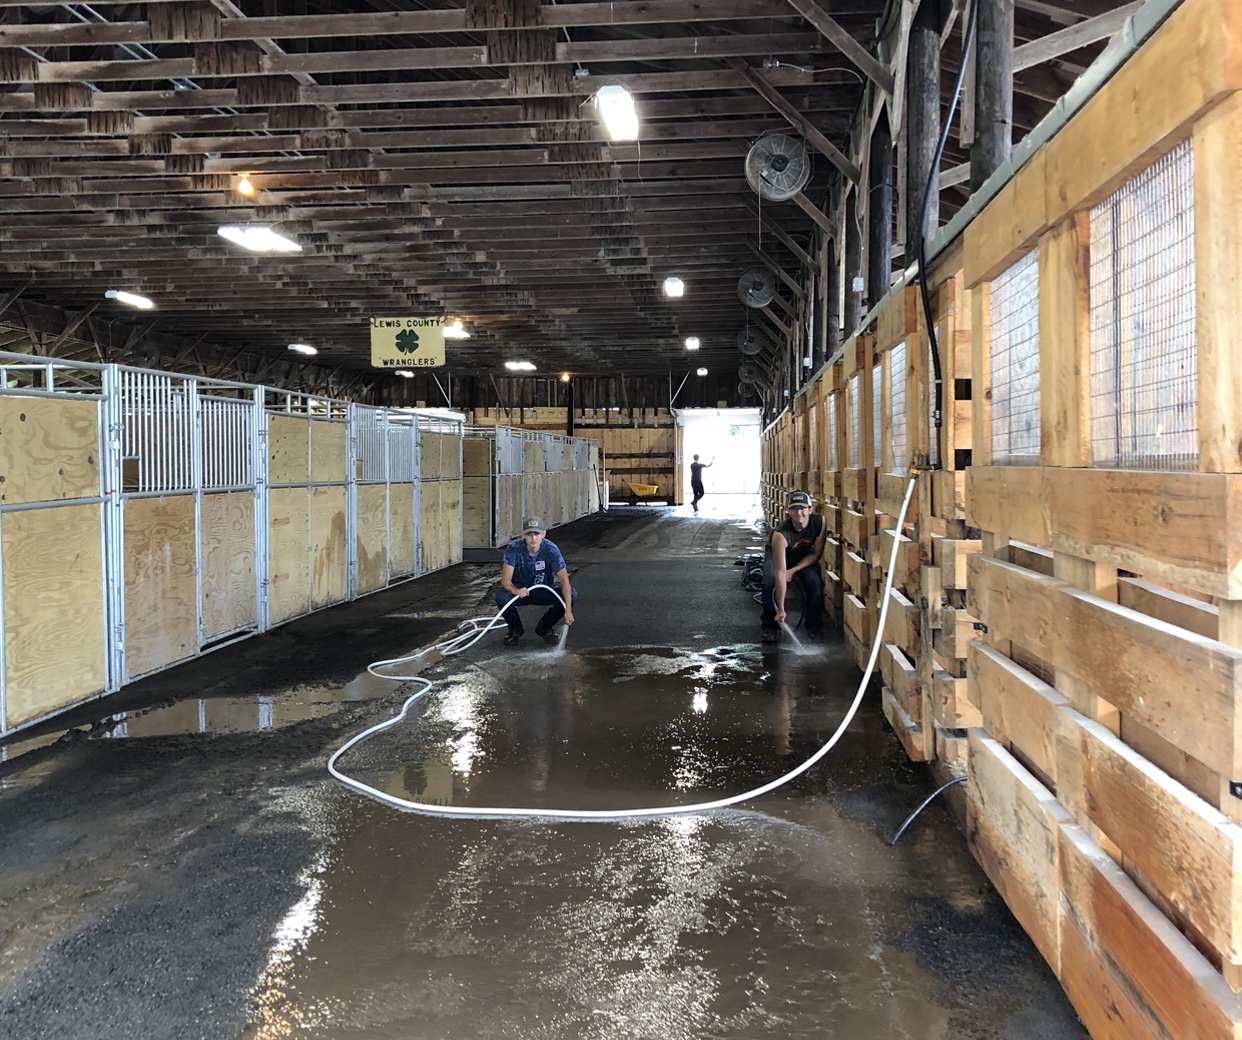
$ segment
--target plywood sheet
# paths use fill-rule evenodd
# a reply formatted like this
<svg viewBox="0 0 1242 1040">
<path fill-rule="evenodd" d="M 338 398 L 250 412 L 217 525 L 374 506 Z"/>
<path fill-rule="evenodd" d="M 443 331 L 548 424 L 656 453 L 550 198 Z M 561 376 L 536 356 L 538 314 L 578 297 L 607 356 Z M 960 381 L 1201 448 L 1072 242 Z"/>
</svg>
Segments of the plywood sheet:
<svg viewBox="0 0 1242 1040">
<path fill-rule="evenodd" d="M 309 419 L 284 415 L 268 415 L 268 483 L 275 485 L 305 483 L 309 475 Z"/>
<path fill-rule="evenodd" d="M 247 491 L 203 495 L 201 507 L 202 598 L 202 624 L 204 641 L 209 641 L 256 623 L 257 613 L 255 580 L 254 493 Z"/>
<path fill-rule="evenodd" d="M 356 550 L 357 554 L 357 591 L 361 594 L 385 587 L 387 583 L 387 489 L 385 485 L 362 485 L 357 488 Z"/>
<path fill-rule="evenodd" d="M 268 500 L 269 527 L 268 544 L 268 620 L 272 625 L 303 614 L 309 610 L 309 560 L 308 493 L 305 488 L 270 489 Z"/>
<path fill-rule="evenodd" d="M 413 573 L 415 565 L 414 485 L 409 483 L 391 484 L 389 498 L 389 537 L 390 575 L 396 577 Z"/>
<path fill-rule="evenodd" d="M 16 397 L 0 397 L 0 500 L 8 505 L 95 497 L 100 494 L 98 435 L 98 402 L 94 400 L 75 401 Z"/>
<path fill-rule="evenodd" d="M 100 505 L 81 505 L 61 508 L 6 513 L 0 519 L 2 546 L 6 702 L 5 729 L 90 698 L 105 688 L 104 608 Z"/>
<path fill-rule="evenodd" d="M 311 423 L 311 482 L 316 483 L 343 483 L 346 479 L 347 464 L 346 459 L 346 424 L 327 420 L 316 420 Z"/>
<path fill-rule="evenodd" d="M 464 439 L 462 447 L 463 461 L 463 474 L 467 476 L 485 476 L 490 475 L 494 444 L 494 440 L 490 437 L 468 437 Z"/>
<path fill-rule="evenodd" d="M 436 480 L 441 476 L 442 458 L 442 447 L 443 435 L 426 431 L 419 431 L 419 475 L 422 480 Z"/>
<path fill-rule="evenodd" d="M 419 515 L 418 519 L 420 574 L 439 569 L 443 564 L 439 555 L 440 543 L 437 529 L 440 515 L 440 491 L 441 485 L 439 481 L 421 481 L 419 491 Z"/>
<path fill-rule="evenodd" d="M 440 474 L 443 479 L 458 480 L 462 475 L 462 462 L 461 458 L 462 444 L 462 437 L 458 434 L 441 434 L 441 470 Z"/>
<path fill-rule="evenodd" d="M 124 503 L 124 576 L 125 672 L 131 679 L 194 655 L 198 648 L 195 532 L 195 503 L 192 494 L 157 498 L 131 499 Z"/>
<path fill-rule="evenodd" d="M 492 478 L 485 476 L 466 476 L 462 482 L 462 514 L 464 526 L 464 544 L 472 548 L 491 547 L 491 521 L 493 506 L 491 495 Z"/>
<path fill-rule="evenodd" d="M 443 549 L 442 566 L 447 566 L 461 562 L 463 553 L 463 522 L 462 485 L 460 479 L 441 482 L 440 499 L 440 526 Z"/>
<path fill-rule="evenodd" d="M 346 568 L 347 554 L 346 531 L 346 489 L 342 487 L 315 487 L 310 492 L 310 542 L 311 610 L 344 601 L 346 597 Z"/>
</svg>

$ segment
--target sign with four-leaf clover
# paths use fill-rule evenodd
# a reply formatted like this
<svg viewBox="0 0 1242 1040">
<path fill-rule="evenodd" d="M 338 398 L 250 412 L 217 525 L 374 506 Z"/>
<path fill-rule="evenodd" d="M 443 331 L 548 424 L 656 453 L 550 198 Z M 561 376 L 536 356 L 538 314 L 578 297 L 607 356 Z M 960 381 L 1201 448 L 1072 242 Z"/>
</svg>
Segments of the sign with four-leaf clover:
<svg viewBox="0 0 1242 1040">
<path fill-rule="evenodd" d="M 371 317 L 370 324 L 371 361 L 373 367 L 389 369 L 410 369 L 444 367 L 445 361 L 444 317 Z"/>
</svg>

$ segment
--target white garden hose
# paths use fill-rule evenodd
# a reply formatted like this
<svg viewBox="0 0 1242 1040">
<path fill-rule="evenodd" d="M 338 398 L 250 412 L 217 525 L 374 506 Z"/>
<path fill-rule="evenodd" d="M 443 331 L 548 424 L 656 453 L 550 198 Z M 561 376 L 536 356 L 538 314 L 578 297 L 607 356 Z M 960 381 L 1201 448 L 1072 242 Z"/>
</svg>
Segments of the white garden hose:
<svg viewBox="0 0 1242 1040">
<path fill-rule="evenodd" d="M 515 817 L 579 821 L 610 821 L 649 817 L 662 817 L 724 808 L 759 797 L 784 785 L 811 769 L 839 742 L 861 705 L 881 647 L 900 539 L 894 537 L 877 628 L 867 665 L 852 703 L 833 735 L 810 757 L 791 771 L 759 787 L 734 795 L 706 802 L 612 810 L 581 810 L 546 808 L 435 805 L 398 797 L 379 790 L 344 774 L 336 768 L 336 763 L 347 751 L 373 735 L 396 725 L 404 719 L 410 707 L 429 692 L 433 682 L 421 677 L 381 676 L 387 678 L 413 678 L 425 685 L 405 701 L 398 715 L 374 726 L 353 737 L 330 757 L 327 771 L 340 782 L 369 797 L 401 810 L 460 817 Z M 472 628 L 435 646 L 453 648 L 443 650 L 444 655 L 461 652 L 497 625 L 502 613 L 519 597 L 515 597 L 482 630 Z M 917 470 L 912 470 L 895 529 L 901 531 L 916 482 Z M 369 670 L 381 665 L 413 660 L 417 655 L 373 664 Z M 472 619 L 462 625 L 474 625 L 482 619 Z"/>
</svg>

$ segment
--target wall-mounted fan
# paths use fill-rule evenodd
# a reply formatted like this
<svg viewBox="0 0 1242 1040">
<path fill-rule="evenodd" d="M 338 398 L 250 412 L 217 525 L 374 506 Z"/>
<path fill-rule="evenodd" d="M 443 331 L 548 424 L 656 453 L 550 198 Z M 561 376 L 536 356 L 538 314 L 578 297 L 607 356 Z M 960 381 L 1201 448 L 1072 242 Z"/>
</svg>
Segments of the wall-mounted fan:
<svg viewBox="0 0 1242 1040">
<path fill-rule="evenodd" d="M 757 329 L 747 328 L 740 331 L 737 336 L 737 347 L 741 354 L 751 357 L 759 354 L 765 345 L 765 340 Z"/>
<path fill-rule="evenodd" d="M 776 289 L 774 275 L 765 268 L 756 267 L 746 270 L 738 281 L 738 293 L 740 300 L 748 307 L 758 309 L 770 305 L 774 298 Z"/>
<path fill-rule="evenodd" d="M 748 151 L 745 162 L 745 176 L 751 187 L 765 200 L 776 202 L 787 201 L 800 193 L 811 176 L 810 157 L 804 144 L 796 138 L 781 134 L 770 134 L 759 139 Z"/>
<path fill-rule="evenodd" d="M 754 362 L 745 362 L 739 366 L 738 371 L 739 379 L 745 384 L 752 384 L 762 382 L 766 380 L 766 374 L 763 368 L 758 364 Z"/>
</svg>

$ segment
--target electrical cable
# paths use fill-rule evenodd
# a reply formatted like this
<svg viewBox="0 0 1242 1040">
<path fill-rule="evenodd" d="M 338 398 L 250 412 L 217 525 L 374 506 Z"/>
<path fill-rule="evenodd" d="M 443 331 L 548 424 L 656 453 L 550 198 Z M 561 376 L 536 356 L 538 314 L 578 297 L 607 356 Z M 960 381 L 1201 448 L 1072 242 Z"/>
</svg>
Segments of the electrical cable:
<svg viewBox="0 0 1242 1040">
<path fill-rule="evenodd" d="M 429 804 L 401 798 L 379 790 L 344 774 L 336 768 L 337 761 L 348 751 L 373 735 L 394 726 L 404 719 L 411 706 L 429 692 L 433 684 L 426 678 L 381 676 L 391 678 L 413 678 L 426 685 L 406 700 L 397 715 L 364 731 L 352 738 L 332 755 L 328 762 L 328 772 L 343 784 L 369 797 L 401 810 L 470 818 L 510 817 L 595 822 L 639 818 L 665 817 L 724 808 L 762 796 L 788 783 L 813 767 L 837 744 L 856 715 L 869 684 L 883 640 L 877 637 L 873 641 L 871 653 L 852 703 L 833 734 L 816 752 L 794 769 L 756 788 L 734 795 L 705 802 L 615 810 L 575 810 L 550 808 L 450 806 Z M 481 631 L 470 630 L 436 646 L 461 645 L 444 653 L 457 653 L 472 645 L 492 628 L 517 597 L 513 598 Z M 876 632 L 883 633 L 890 600 L 900 539 L 894 538 Z M 895 528 L 902 529 L 916 483 L 918 469 L 912 469 Z M 419 654 L 369 666 L 369 672 L 376 666 L 412 660 Z"/>
<path fill-rule="evenodd" d="M 933 189 L 938 192 L 939 169 L 951 124 L 961 93 L 970 52 L 973 46 L 978 0 L 971 0 L 960 64 L 949 108 L 945 118 L 923 197 L 918 237 L 918 278 L 934 373 L 933 429 L 938 431 L 942 428 L 943 380 L 936 333 L 926 274 L 927 225 Z M 934 466 L 938 464 L 938 451 Z"/>
</svg>

